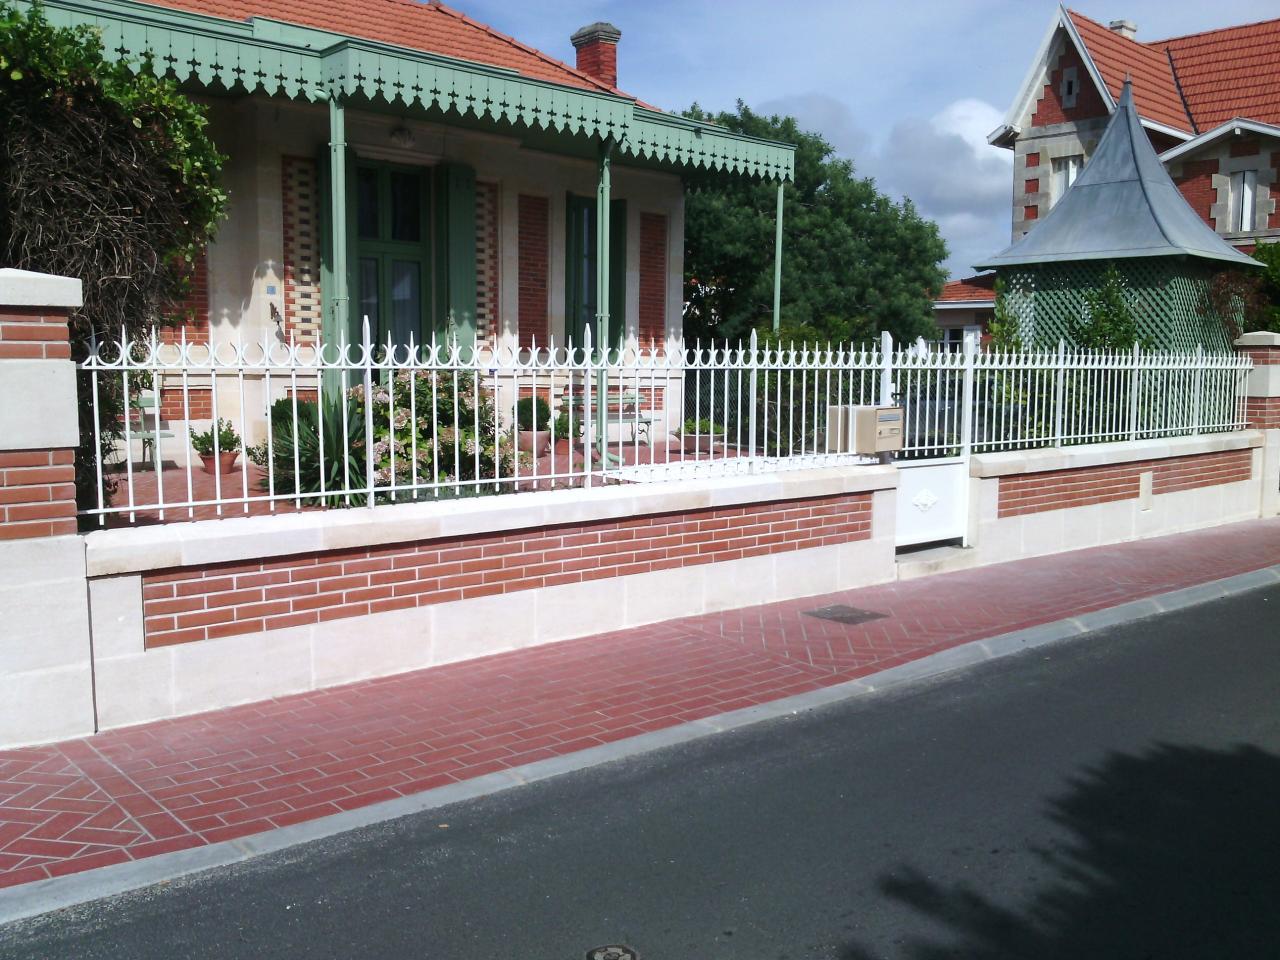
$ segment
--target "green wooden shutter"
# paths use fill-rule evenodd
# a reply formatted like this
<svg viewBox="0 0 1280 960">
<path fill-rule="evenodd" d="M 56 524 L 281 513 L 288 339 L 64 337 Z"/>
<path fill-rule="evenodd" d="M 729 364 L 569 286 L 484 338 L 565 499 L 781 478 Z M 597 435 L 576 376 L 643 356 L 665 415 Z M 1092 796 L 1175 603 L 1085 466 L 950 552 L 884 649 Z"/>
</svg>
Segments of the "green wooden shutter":
<svg viewBox="0 0 1280 960">
<path fill-rule="evenodd" d="M 434 321 L 437 334 L 443 337 L 456 334 L 460 343 L 474 345 L 476 338 L 476 213 L 474 169 L 460 164 L 442 164 L 434 170 L 435 233 L 435 272 L 434 285 L 435 309 Z"/>
<path fill-rule="evenodd" d="M 565 284 L 565 327 L 567 339 L 575 345 L 582 345 L 586 330 L 590 327 L 594 332 L 596 305 L 596 279 L 594 265 L 595 237 L 595 199 L 569 194 L 567 198 L 565 236 L 566 277 Z"/>
</svg>

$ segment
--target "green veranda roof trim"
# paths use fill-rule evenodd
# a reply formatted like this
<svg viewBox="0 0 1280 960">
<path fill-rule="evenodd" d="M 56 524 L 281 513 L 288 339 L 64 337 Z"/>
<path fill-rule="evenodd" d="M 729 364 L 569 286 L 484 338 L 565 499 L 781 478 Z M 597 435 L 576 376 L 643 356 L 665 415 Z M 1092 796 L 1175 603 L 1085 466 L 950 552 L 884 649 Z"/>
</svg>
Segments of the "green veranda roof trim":
<svg viewBox="0 0 1280 960">
<path fill-rule="evenodd" d="M 1159 159 L 1133 105 L 1131 85 L 1128 81 L 1095 151 L 1076 180 L 1045 218 L 1007 249 L 975 266 L 982 269 L 1091 260 L 1113 260 L 1154 257 L 1181 256 L 1212 260 L 1239 266 L 1261 266 L 1226 242 L 1190 207 Z"/>
<path fill-rule="evenodd" d="M 625 155 L 773 180 L 794 177 L 794 145 L 735 135 L 716 127 L 641 107 L 628 98 L 531 79 L 505 69 L 262 18 L 242 22 L 155 6 L 135 0 L 44 0 L 46 18 L 58 26 L 88 25 L 99 31 L 106 51 L 135 68 L 148 59 L 181 81 L 315 101 L 359 95 L 502 122 L 567 133 L 615 139 Z"/>
</svg>

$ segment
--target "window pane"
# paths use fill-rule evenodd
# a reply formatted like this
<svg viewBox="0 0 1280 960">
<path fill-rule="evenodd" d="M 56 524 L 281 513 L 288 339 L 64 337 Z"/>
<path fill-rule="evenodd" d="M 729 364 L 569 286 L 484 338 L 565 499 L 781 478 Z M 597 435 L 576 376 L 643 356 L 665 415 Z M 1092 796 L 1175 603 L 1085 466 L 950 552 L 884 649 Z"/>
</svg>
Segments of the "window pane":
<svg viewBox="0 0 1280 960">
<path fill-rule="evenodd" d="M 356 173 L 357 211 L 358 234 L 360 238 L 375 239 L 379 238 L 378 171 L 367 167 L 358 167 Z"/>
<path fill-rule="evenodd" d="M 421 275 L 420 265 L 414 261 L 393 260 L 391 266 L 391 330 L 393 342 L 407 345 L 412 334 L 416 342 L 420 340 L 419 333 L 422 312 Z"/>
<path fill-rule="evenodd" d="M 360 258 L 358 279 L 359 285 L 358 295 L 359 299 L 360 319 L 368 318 L 371 335 L 376 336 L 379 326 L 379 264 L 377 258 Z"/>
<path fill-rule="evenodd" d="M 392 171 L 390 175 L 391 207 L 391 240 L 417 242 L 421 239 L 421 178 L 418 174 L 399 171 Z"/>
</svg>

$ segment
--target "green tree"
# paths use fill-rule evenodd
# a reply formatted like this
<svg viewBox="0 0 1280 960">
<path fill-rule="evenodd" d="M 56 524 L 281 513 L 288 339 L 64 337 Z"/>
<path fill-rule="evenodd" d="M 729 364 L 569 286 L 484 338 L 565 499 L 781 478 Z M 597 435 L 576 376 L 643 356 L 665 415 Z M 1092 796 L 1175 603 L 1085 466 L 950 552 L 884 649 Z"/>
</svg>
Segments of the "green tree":
<svg viewBox="0 0 1280 960">
<path fill-rule="evenodd" d="M 1115 264 L 1111 262 L 1104 273 L 1101 286 L 1084 294 L 1085 309 L 1082 317 L 1073 321 L 1070 326 L 1070 340 L 1078 347 L 1093 350 L 1114 350 L 1131 348 L 1142 339 L 1132 309 L 1125 291 L 1125 281 Z"/>
<path fill-rule="evenodd" d="M 935 224 L 922 218 L 908 199 L 898 204 L 877 190 L 873 179 L 855 177 L 853 162 L 835 156 L 833 148 L 820 134 L 801 130 L 793 117 L 761 116 L 740 102 L 736 111 L 709 115 L 695 104 L 685 116 L 715 123 L 737 133 L 797 144 L 795 181 L 786 185 L 783 246 L 782 321 L 786 328 L 838 341 L 870 339 L 886 328 L 899 340 L 935 335 L 931 303 L 946 279 L 940 264 L 947 252 Z M 686 338 L 739 338 L 753 328 L 767 329 L 772 321 L 776 184 L 709 178 L 691 183 L 686 198 Z"/>
<path fill-rule="evenodd" d="M 1259 243 L 1252 256 L 1264 265 L 1264 270 L 1259 272 L 1258 285 L 1259 303 L 1256 310 L 1246 317 L 1246 332 L 1262 330 L 1280 333 L 1280 241 L 1270 243 Z"/>
<path fill-rule="evenodd" d="M 0 0 L 0 233 L 0 264 L 82 279 L 84 307 L 71 318 L 72 351 L 82 356 L 92 335 L 136 334 L 168 319 L 187 287 L 194 258 L 212 237 L 227 205 L 218 181 L 223 159 L 207 134 L 205 109 L 182 94 L 174 81 L 155 74 L 146 62 L 136 72 L 106 56 L 99 33 L 87 27 L 59 28 L 49 23 L 38 3 L 22 10 Z M 82 506 L 96 502 L 94 460 L 111 452 L 127 402 L 120 385 L 105 377 L 99 385 L 101 450 L 93 450 L 92 410 L 81 404 L 81 448 L 76 459 L 77 495 Z"/>
<path fill-rule="evenodd" d="M 1009 303 L 1006 282 L 1001 278 L 997 278 L 994 285 L 994 298 L 995 304 L 992 319 L 989 324 L 988 332 L 990 336 L 992 347 L 1000 350 L 1018 352 L 1023 350 L 1024 346 L 1017 317 Z"/>
</svg>

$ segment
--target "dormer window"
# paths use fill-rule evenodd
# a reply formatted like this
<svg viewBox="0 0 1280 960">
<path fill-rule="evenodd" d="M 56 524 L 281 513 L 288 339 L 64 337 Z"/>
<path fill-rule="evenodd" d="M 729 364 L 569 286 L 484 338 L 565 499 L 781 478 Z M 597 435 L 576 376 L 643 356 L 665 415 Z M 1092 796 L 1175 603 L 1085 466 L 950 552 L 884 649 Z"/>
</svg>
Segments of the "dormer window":
<svg viewBox="0 0 1280 960">
<path fill-rule="evenodd" d="M 1230 216 L 1229 231 L 1235 233 L 1253 231 L 1255 224 L 1255 219 L 1257 192 L 1257 170 L 1247 170 L 1234 172 L 1230 176 Z"/>
<path fill-rule="evenodd" d="M 1063 108 L 1071 108 L 1076 106 L 1079 86 L 1077 68 L 1075 66 L 1063 68 L 1060 86 L 1060 97 Z"/>
</svg>

